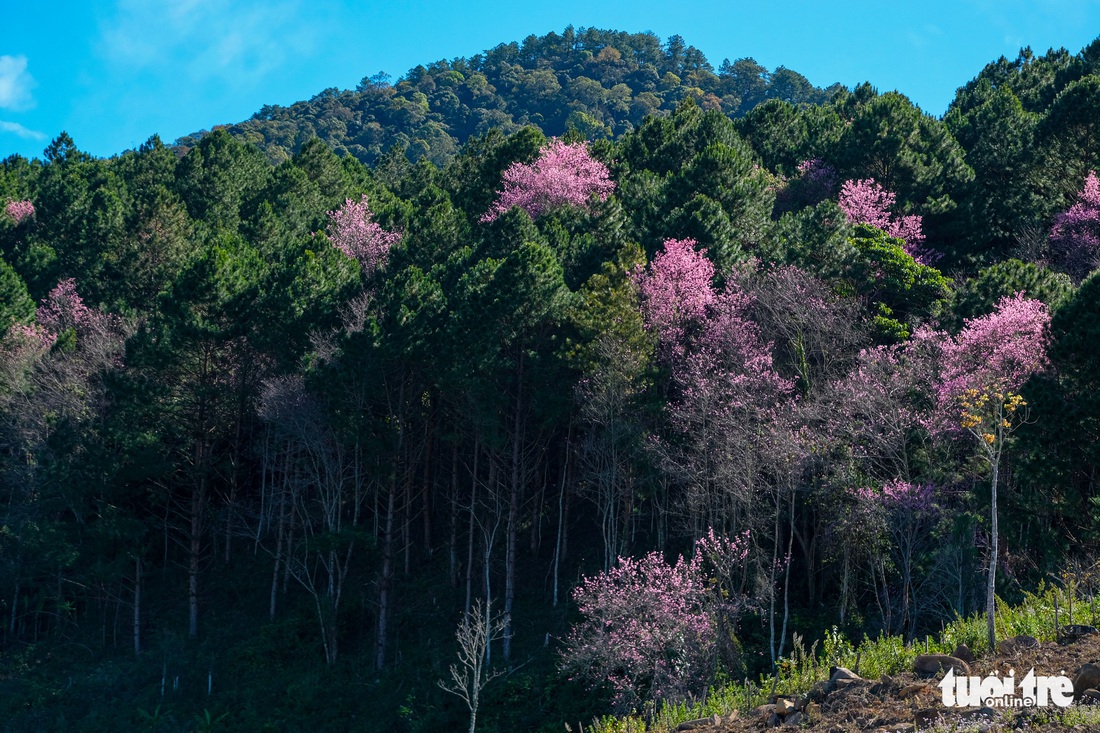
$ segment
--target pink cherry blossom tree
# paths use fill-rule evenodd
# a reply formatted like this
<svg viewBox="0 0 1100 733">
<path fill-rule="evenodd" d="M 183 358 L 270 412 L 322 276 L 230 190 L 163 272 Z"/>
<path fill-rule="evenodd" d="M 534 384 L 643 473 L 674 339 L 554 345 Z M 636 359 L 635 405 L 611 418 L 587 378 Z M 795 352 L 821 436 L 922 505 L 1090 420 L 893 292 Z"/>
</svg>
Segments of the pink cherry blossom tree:
<svg viewBox="0 0 1100 733">
<path fill-rule="evenodd" d="M 892 210 L 896 202 L 896 195 L 882 187 L 872 179 L 846 180 L 841 188 L 838 203 L 850 222 L 868 224 L 881 229 L 891 236 L 905 241 L 905 251 L 922 264 L 931 264 L 940 258 L 940 254 L 923 246 L 925 240 L 921 215 L 895 215 Z"/>
<path fill-rule="evenodd" d="M 586 207 L 593 195 L 603 202 L 615 190 L 615 183 L 610 180 L 608 168 L 601 162 L 592 158 L 583 142 L 569 144 L 554 138 L 542 149 L 537 160 L 530 164 L 514 162 L 503 173 L 503 185 L 495 202 L 481 218 L 481 222 L 490 222 L 514 207 L 522 208 L 533 220 L 555 208 L 566 205 Z"/>
<path fill-rule="evenodd" d="M 716 627 L 715 612 L 732 601 L 709 587 L 709 571 L 719 565 L 725 573 L 746 559 L 748 548 L 748 535 L 725 539 L 710 532 L 697 545 L 694 557 L 689 561 L 680 556 L 675 564 L 668 564 L 659 552 L 652 552 L 638 559 L 620 557 L 614 568 L 586 579 L 572 592 L 583 619 L 569 634 L 563 656 L 563 667 L 595 689 L 609 685 L 615 709 L 624 713 L 639 710 L 645 703 L 676 702 L 704 692 L 713 675 Z"/>
<path fill-rule="evenodd" d="M 790 500 L 783 497 L 802 448 L 793 431 L 791 403 L 794 383 L 780 376 L 773 363 L 771 342 L 766 342 L 750 314 L 754 300 L 733 277 L 720 294 L 711 285 L 714 269 L 703 251 L 696 251 L 692 240 L 668 240 L 647 270 L 634 271 L 646 326 L 656 333 L 658 361 L 667 369 L 667 433 L 650 441 L 650 447 L 681 497 L 681 514 L 689 520 L 686 529 L 697 537 L 705 523 L 728 530 L 737 526 L 763 526 L 766 507 L 773 508 L 776 522 Z M 775 589 L 777 558 L 790 556 L 790 546 L 782 550 L 779 527 L 774 535 L 771 590 Z M 775 595 L 769 617 L 774 625 Z"/>
<path fill-rule="evenodd" d="M 777 192 L 776 206 L 780 212 L 799 209 L 817 204 L 831 196 L 837 181 L 836 169 L 819 158 L 800 161 L 797 167 L 798 174 L 786 182 Z"/>
<path fill-rule="evenodd" d="M 898 624 L 908 640 L 912 639 L 917 627 L 920 583 L 916 573 L 917 561 L 936 541 L 932 532 L 939 515 L 935 486 L 894 479 L 884 485 L 882 491 L 882 501 L 885 507 L 891 552 L 895 567 L 900 576 L 900 604 Z"/>
<path fill-rule="evenodd" d="M 935 414 L 926 406 L 936 388 L 939 365 L 942 359 L 942 345 L 948 338 L 945 333 L 922 326 L 904 343 L 871 347 L 861 350 L 849 373 L 830 383 L 821 413 L 824 431 L 835 444 L 845 446 L 860 463 L 862 472 L 881 480 L 894 476 L 909 478 L 913 473 L 913 453 L 928 436 L 928 427 L 934 422 Z M 922 394 L 925 399 L 914 399 Z"/>
<path fill-rule="evenodd" d="M 1076 202 L 1069 209 L 1055 216 L 1050 238 L 1052 259 L 1055 265 L 1061 268 L 1078 282 L 1100 264 L 1100 182 L 1094 172 L 1090 172 Z"/>
<path fill-rule="evenodd" d="M 683 355 L 688 335 L 697 330 L 707 315 L 707 309 L 718 299 L 712 284 L 715 272 L 714 265 L 706 256 L 706 249 L 696 250 L 696 240 L 666 239 L 662 248 L 647 268 L 638 267 L 632 275 L 640 293 L 643 318 L 647 329 L 657 333 L 659 355 L 666 364 L 671 364 Z"/>
<path fill-rule="evenodd" d="M 941 428 L 948 431 L 962 431 L 976 437 L 981 455 L 991 468 L 991 553 L 987 585 L 987 623 L 990 648 L 996 649 L 995 616 L 995 583 L 998 548 L 997 492 L 1001 457 L 1007 438 L 1027 417 L 1027 404 L 1018 391 L 1031 375 L 1045 368 L 1050 314 L 1042 301 L 1025 299 L 1020 293 L 999 302 L 994 312 L 982 317 L 968 320 L 962 332 L 944 345 L 942 373 L 937 392 Z"/>
<path fill-rule="evenodd" d="M 329 239 L 338 249 L 359 262 L 365 275 L 369 276 L 385 265 L 390 248 L 401 239 L 401 233 L 386 231 L 374 220 L 365 194 L 358 202 L 349 199 L 337 210 L 328 212 L 329 221 L 327 232 Z"/>
<path fill-rule="evenodd" d="M 75 279 L 69 278 L 61 281 L 53 288 L 37 310 L 37 322 L 53 333 L 56 334 L 68 328 L 79 328 L 93 327 L 95 323 L 102 315 L 93 311 L 86 306 L 77 291 Z"/>
<path fill-rule="evenodd" d="M 6 204 L 4 210 L 8 217 L 17 225 L 30 218 L 35 214 L 35 209 L 31 201 L 27 200 L 9 200 Z"/>
</svg>

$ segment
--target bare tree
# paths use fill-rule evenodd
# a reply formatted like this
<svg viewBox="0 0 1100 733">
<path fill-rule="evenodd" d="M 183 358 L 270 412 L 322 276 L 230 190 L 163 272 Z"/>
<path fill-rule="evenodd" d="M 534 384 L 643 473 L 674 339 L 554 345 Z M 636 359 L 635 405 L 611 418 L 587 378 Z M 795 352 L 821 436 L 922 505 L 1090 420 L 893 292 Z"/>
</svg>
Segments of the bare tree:
<svg viewBox="0 0 1100 733">
<path fill-rule="evenodd" d="M 334 664 L 338 655 L 337 620 L 355 545 L 356 532 L 366 491 L 355 450 L 343 445 L 333 429 L 321 403 L 308 392 L 300 375 L 266 380 L 261 397 L 260 414 L 273 428 L 286 447 L 287 480 L 283 483 L 288 491 L 279 501 L 300 533 L 295 538 L 290 531 L 277 539 L 276 562 L 282 557 L 284 568 L 314 598 L 327 664 Z"/>
<path fill-rule="evenodd" d="M 475 733 L 481 692 L 490 681 L 503 674 L 503 670 L 488 668 L 487 652 L 492 641 L 502 638 L 505 626 L 503 619 L 500 615 L 494 616 L 491 612 L 491 602 L 482 603 L 480 599 L 464 615 L 455 633 L 458 643 L 458 662 L 450 665 L 450 681 L 438 680 L 440 688 L 463 699 L 470 712 L 469 733 Z"/>
</svg>

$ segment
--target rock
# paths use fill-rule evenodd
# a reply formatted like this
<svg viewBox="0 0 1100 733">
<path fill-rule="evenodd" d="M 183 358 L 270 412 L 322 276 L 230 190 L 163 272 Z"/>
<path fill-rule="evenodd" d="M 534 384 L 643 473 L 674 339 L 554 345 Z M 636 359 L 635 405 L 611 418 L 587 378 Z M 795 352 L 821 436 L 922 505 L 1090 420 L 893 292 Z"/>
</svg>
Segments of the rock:
<svg viewBox="0 0 1100 733">
<path fill-rule="evenodd" d="M 1020 635 L 1001 641 L 997 646 L 997 653 L 1003 656 L 1014 656 L 1024 650 L 1034 648 L 1039 646 L 1039 641 L 1034 637 L 1027 635 Z"/>
<path fill-rule="evenodd" d="M 830 681 L 834 682 L 841 679 L 847 679 L 858 680 L 862 679 L 861 677 L 850 670 L 846 668 L 837 666 L 831 669 Z"/>
<path fill-rule="evenodd" d="M 903 687 L 897 695 L 900 699 L 905 700 L 910 698 L 930 691 L 929 685 L 921 683 L 915 683 Z"/>
<path fill-rule="evenodd" d="M 939 654 L 927 654 L 925 655 L 918 655 L 914 661 L 914 671 L 919 674 L 933 674 L 953 668 L 956 674 L 970 676 L 971 672 L 968 664 L 962 660 L 954 656 Z"/>
<path fill-rule="evenodd" d="M 803 718 L 803 714 L 796 711 L 791 714 L 790 716 L 785 719 L 784 724 L 790 726 L 795 726 L 799 725 Z"/>
<path fill-rule="evenodd" d="M 820 719 L 821 715 L 821 706 L 815 702 L 811 702 L 806 705 L 805 714 L 809 721 L 813 723 Z"/>
<path fill-rule="evenodd" d="M 775 706 L 771 704 L 765 704 L 757 707 L 753 709 L 752 714 L 756 716 L 765 716 L 773 714 L 775 711 Z"/>
<path fill-rule="evenodd" d="M 852 682 L 862 680 L 860 676 L 848 669 L 843 667 L 833 667 L 831 670 L 830 678 L 823 688 L 823 692 L 825 696 L 829 695 L 838 689 L 841 689 Z"/>
<path fill-rule="evenodd" d="M 1039 724 L 1036 719 L 1042 717 L 1036 708 L 1023 708 L 1016 711 L 1015 714 L 1012 728 L 1016 730 L 1033 730 L 1033 725 L 1038 726 Z"/>
<path fill-rule="evenodd" d="M 941 708 L 927 708 L 917 711 L 914 716 L 914 724 L 919 731 L 932 726 L 941 720 L 952 720 L 956 724 L 949 730 L 954 730 L 959 727 L 957 723 L 966 722 L 979 727 L 979 731 L 983 730 L 988 731 L 992 727 L 982 727 L 983 722 L 992 720 L 997 714 L 993 708 L 983 707 L 979 709 L 949 710 Z M 972 730 L 968 726 L 967 730 Z"/>
<path fill-rule="evenodd" d="M 1090 663 L 1085 663 L 1073 678 L 1073 685 L 1074 699 L 1079 700 L 1086 691 L 1090 689 L 1100 689 L 1100 666 Z"/>
<path fill-rule="evenodd" d="M 1069 643 L 1085 637 L 1100 634 L 1100 630 L 1093 626 L 1078 624 L 1074 624 L 1063 627 L 1058 630 L 1058 641 L 1061 643 Z"/>
<path fill-rule="evenodd" d="M 806 695 L 815 702 L 821 702 L 832 689 L 829 682 L 819 681 L 813 685 L 811 691 Z"/>
<path fill-rule="evenodd" d="M 966 644 L 959 643 L 955 649 L 952 655 L 953 656 L 965 662 L 969 665 L 974 663 L 976 659 L 974 655 Z"/>
<path fill-rule="evenodd" d="M 780 717 L 776 714 L 772 713 L 769 717 L 767 721 L 767 727 L 776 727 L 780 726 L 782 721 Z"/>
<path fill-rule="evenodd" d="M 778 698 L 775 704 L 775 712 L 783 716 L 787 716 L 795 712 L 796 706 L 794 702 L 785 698 Z"/>
<path fill-rule="evenodd" d="M 960 715 L 960 719 L 965 720 L 973 720 L 981 718 L 986 718 L 991 719 L 996 717 L 997 713 L 995 709 L 988 707 L 983 707 L 976 710 L 969 710 L 963 711 Z"/>
<path fill-rule="evenodd" d="M 914 715 L 914 724 L 917 729 L 924 729 L 933 725 L 944 716 L 945 711 L 940 708 L 927 708 L 917 711 Z"/>
<path fill-rule="evenodd" d="M 723 721 L 721 716 L 716 714 L 710 717 L 697 719 L 681 722 L 676 729 L 678 731 L 689 731 L 721 725 Z"/>
</svg>

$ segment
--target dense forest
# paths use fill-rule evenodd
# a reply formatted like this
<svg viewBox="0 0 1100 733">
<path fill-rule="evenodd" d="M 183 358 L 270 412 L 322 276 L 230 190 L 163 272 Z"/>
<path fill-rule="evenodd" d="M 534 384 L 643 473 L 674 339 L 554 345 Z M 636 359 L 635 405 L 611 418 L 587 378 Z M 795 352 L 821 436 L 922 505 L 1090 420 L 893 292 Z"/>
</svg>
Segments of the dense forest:
<svg viewBox="0 0 1100 733">
<path fill-rule="evenodd" d="M 782 66 L 771 72 L 751 58 L 722 62 L 717 73 L 701 52 L 676 35 L 663 45 L 655 35 L 568 28 L 560 35 L 530 36 L 521 43 L 504 44 L 468 59 L 442 60 L 412 69 L 393 86 L 385 72 L 365 77 L 354 91 L 325 90 L 312 99 L 285 107 L 267 105 L 246 122 L 224 127 L 232 136 L 257 144 L 274 165 L 289 159 L 308 141 L 317 136 L 341 155 L 352 155 L 370 166 L 394 146 L 405 148 L 410 158 L 426 157 L 441 165 L 469 138 L 496 128 L 510 134 L 529 124 L 554 137 L 572 127 L 590 139 L 616 137 L 639 127 L 648 115 L 671 112 L 689 97 L 705 108 L 740 117 L 763 101 L 774 99 L 797 105 L 822 103 L 843 87 L 837 83 L 825 91 L 812 85 L 803 75 Z M 187 149 L 194 145 L 204 132 L 182 137 L 176 144 Z"/>
<path fill-rule="evenodd" d="M 465 730 L 471 714 L 448 669 L 468 646 L 498 676 L 483 687 L 477 730 L 537 730 L 699 695 L 718 680 L 765 674 L 791 650 L 791 633 L 897 634 L 909 639 L 1031 589 L 1054 572 L 1091 583 L 1100 540 L 1097 442 L 1100 410 L 1100 210 L 1100 39 L 1081 52 L 999 58 L 962 89 L 942 120 L 923 113 L 903 95 L 862 86 L 819 91 L 785 68 L 770 74 L 745 59 L 718 71 L 682 39 L 572 30 L 413 71 L 393 86 L 381 79 L 166 146 L 158 138 L 106 160 L 86 155 L 63 133 L 34 161 L 12 155 L 0 167 L 0 730 Z M 661 641 L 636 649 L 639 624 Z"/>
</svg>

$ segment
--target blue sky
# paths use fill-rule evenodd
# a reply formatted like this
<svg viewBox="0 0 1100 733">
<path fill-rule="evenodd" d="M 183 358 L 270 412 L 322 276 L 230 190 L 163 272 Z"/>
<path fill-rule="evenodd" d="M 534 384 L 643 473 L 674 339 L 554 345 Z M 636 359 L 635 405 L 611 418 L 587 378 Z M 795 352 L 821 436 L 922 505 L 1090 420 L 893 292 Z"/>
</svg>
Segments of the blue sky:
<svg viewBox="0 0 1100 733">
<path fill-rule="evenodd" d="M 826 2 L 821 0 L 690 2 L 558 0 L 537 3 L 320 0 L 219 1 L 209 0 L 65 0 L 46 3 L 8 2 L 0 31 L 0 158 L 16 153 L 35 158 L 62 129 L 68 131 L 81 149 L 103 157 L 137 146 L 155 132 L 168 142 L 189 132 L 246 119 L 265 104 L 289 104 L 330 87 L 351 88 L 362 78 L 384 70 L 397 78 L 416 64 L 474 54 L 500 43 L 561 30 L 568 25 L 682 36 L 717 65 L 724 59 L 751 56 L 770 69 L 783 64 L 804 74 L 816 85 L 871 83 L 881 90 L 899 89 L 931 114 L 942 115 L 958 87 L 1001 54 L 1013 58 L 1024 44 L 1040 52 L 1063 46 L 1075 53 L 1100 34 L 1100 0 L 959 0 Z"/>
</svg>

